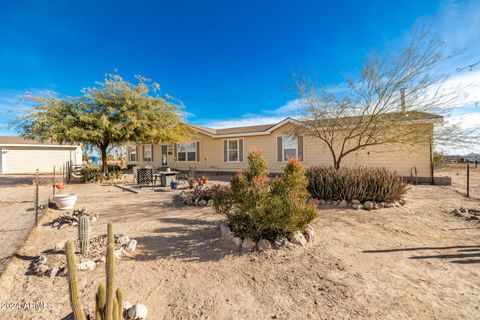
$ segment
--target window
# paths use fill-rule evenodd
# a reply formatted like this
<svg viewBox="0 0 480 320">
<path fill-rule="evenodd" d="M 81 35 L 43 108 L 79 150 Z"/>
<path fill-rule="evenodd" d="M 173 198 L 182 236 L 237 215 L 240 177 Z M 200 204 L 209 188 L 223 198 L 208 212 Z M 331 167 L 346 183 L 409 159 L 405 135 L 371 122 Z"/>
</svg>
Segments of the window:
<svg viewBox="0 0 480 320">
<path fill-rule="evenodd" d="M 197 146 L 196 142 L 191 142 L 193 143 L 179 144 L 178 143 L 177 150 L 177 161 L 183 162 L 188 161 L 196 161 L 197 155 Z"/>
<path fill-rule="evenodd" d="M 288 161 L 291 158 L 297 158 L 298 150 L 298 141 L 296 138 L 292 137 L 284 136 L 283 139 L 283 148 L 284 152 L 283 157 L 284 161 Z"/>
<path fill-rule="evenodd" d="M 231 162 L 235 162 L 239 161 L 239 145 L 238 140 L 229 140 L 228 143 L 228 161 Z"/>
<path fill-rule="evenodd" d="M 137 161 L 136 148 L 136 146 L 134 146 L 129 148 L 129 161 L 132 162 L 133 162 Z"/>
<path fill-rule="evenodd" d="M 143 161 L 148 162 L 154 161 L 153 160 L 153 145 L 151 144 L 145 144 L 147 145 L 143 145 Z"/>
</svg>

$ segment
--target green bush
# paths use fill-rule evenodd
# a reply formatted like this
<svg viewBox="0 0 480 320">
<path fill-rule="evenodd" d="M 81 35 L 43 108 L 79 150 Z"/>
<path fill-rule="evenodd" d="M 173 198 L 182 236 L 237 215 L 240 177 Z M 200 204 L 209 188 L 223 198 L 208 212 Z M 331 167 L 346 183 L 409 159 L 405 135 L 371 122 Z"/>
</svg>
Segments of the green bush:
<svg viewBox="0 0 480 320">
<path fill-rule="evenodd" d="M 401 177 L 395 173 L 384 168 L 367 167 L 347 168 L 341 168 L 337 170 L 331 166 L 316 166 L 308 169 L 306 174 L 309 181 L 308 186 L 308 190 L 314 198 L 327 200 L 331 199 L 336 200 L 351 200 L 356 199 L 360 201 L 391 202 L 400 200 L 409 188 L 407 183 L 403 182 Z"/>
<path fill-rule="evenodd" d="M 116 179 L 118 179 L 121 175 L 121 171 L 115 170 L 117 171 L 111 171 L 106 174 L 104 174 L 101 167 L 91 166 L 85 166 L 87 167 L 82 167 L 81 171 L 82 177 L 82 182 L 101 182 L 110 181 Z"/>
<path fill-rule="evenodd" d="M 316 202 L 308 202 L 309 196 L 307 189 L 308 182 L 303 168 L 298 160 L 290 160 L 286 166 L 282 177 L 272 179 L 268 178 L 268 167 L 266 162 L 259 151 L 253 151 L 248 156 L 248 170 L 237 174 L 231 179 L 230 190 L 225 189 L 215 193 L 213 197 L 213 205 L 217 212 L 224 215 L 229 219 L 231 228 L 234 233 L 242 238 L 248 238 L 254 240 L 264 239 L 273 240 L 279 237 L 289 237 L 297 230 L 304 231 L 307 224 L 317 216 Z"/>
</svg>

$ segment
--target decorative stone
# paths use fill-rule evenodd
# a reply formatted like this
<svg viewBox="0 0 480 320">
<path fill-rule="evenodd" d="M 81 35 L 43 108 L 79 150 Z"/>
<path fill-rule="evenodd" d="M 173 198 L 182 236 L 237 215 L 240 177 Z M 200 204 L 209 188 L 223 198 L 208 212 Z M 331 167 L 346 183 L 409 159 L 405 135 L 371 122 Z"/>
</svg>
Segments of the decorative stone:
<svg viewBox="0 0 480 320">
<path fill-rule="evenodd" d="M 341 208 L 347 208 L 348 206 L 348 202 L 346 200 L 342 200 L 338 203 L 338 207 Z"/>
<path fill-rule="evenodd" d="M 241 246 L 243 252 L 244 251 L 250 251 L 254 250 L 257 244 L 253 241 L 249 239 L 244 239 Z"/>
<path fill-rule="evenodd" d="M 359 200 L 355 199 L 351 200 L 351 203 L 354 204 L 361 204 L 361 202 Z"/>
<path fill-rule="evenodd" d="M 352 204 L 352 208 L 356 210 L 358 210 L 363 209 L 363 205 L 361 204 Z"/>
<path fill-rule="evenodd" d="M 406 200 L 402 199 L 400 199 L 399 202 L 400 205 L 403 206 L 406 204 Z"/>
<path fill-rule="evenodd" d="M 59 270 L 56 275 L 60 277 L 63 277 L 67 275 L 68 271 L 66 267 L 62 267 L 60 268 L 59 269 Z"/>
<path fill-rule="evenodd" d="M 123 305 L 124 310 L 127 310 L 131 308 L 132 306 L 132 305 L 129 301 L 125 301 L 124 303 L 124 307 Z"/>
<path fill-rule="evenodd" d="M 57 274 L 59 270 L 59 268 L 55 267 L 52 268 L 48 270 L 46 275 L 50 277 L 48 278 L 54 278 Z"/>
<path fill-rule="evenodd" d="M 128 236 L 124 235 L 120 236 L 117 240 L 117 243 L 121 245 L 125 245 L 129 243 L 130 242 L 130 238 Z"/>
<path fill-rule="evenodd" d="M 377 204 L 380 210 L 381 209 L 385 207 L 385 203 L 383 202 L 379 202 L 381 203 L 377 203 Z"/>
<path fill-rule="evenodd" d="M 207 205 L 207 201 L 203 199 L 198 202 L 199 206 L 206 206 Z"/>
<path fill-rule="evenodd" d="M 125 251 L 128 253 L 134 253 L 136 249 L 137 241 L 133 239 L 131 239 L 125 248 Z"/>
<path fill-rule="evenodd" d="M 304 236 L 307 242 L 312 242 L 314 239 L 314 231 L 311 225 L 307 225 Z"/>
<path fill-rule="evenodd" d="M 146 306 L 142 304 L 138 303 L 137 303 L 132 306 L 132 307 L 128 309 L 127 315 L 128 319 L 137 319 L 141 320 L 146 319 L 148 312 L 148 310 Z"/>
<path fill-rule="evenodd" d="M 365 203 L 364 201 L 363 208 L 366 210 L 373 210 L 375 205 L 374 204 L 374 203 L 370 201 L 366 201 Z"/>
<path fill-rule="evenodd" d="M 115 258 L 120 259 L 121 259 L 126 256 L 126 250 L 123 248 L 121 248 L 116 250 L 115 249 L 114 254 Z"/>
<path fill-rule="evenodd" d="M 291 242 L 295 244 L 303 246 L 306 245 L 307 241 L 304 236 L 300 231 L 297 231 L 293 234 Z"/>
<path fill-rule="evenodd" d="M 224 222 L 220 225 L 221 232 L 221 235 L 224 236 L 228 234 L 229 233 L 231 233 L 230 225 L 228 221 Z"/>
<path fill-rule="evenodd" d="M 384 202 L 384 207 L 386 208 L 390 208 L 394 207 L 394 203 L 390 202 L 386 202 L 385 204 Z"/>
<path fill-rule="evenodd" d="M 207 206 L 211 207 L 212 205 L 213 207 L 213 201 L 211 198 L 209 201 L 208 199 Z"/>
<path fill-rule="evenodd" d="M 241 238 L 237 237 L 233 237 L 231 240 L 232 242 L 235 246 L 240 248 L 242 246 L 242 242 L 243 242 Z"/>
<path fill-rule="evenodd" d="M 269 241 L 265 239 L 262 239 L 258 241 L 257 246 L 258 250 L 261 251 L 265 251 L 271 249 L 271 245 L 270 241 Z"/>
<path fill-rule="evenodd" d="M 279 248 L 285 245 L 285 242 L 288 241 L 286 238 L 278 238 L 276 239 L 275 239 L 273 243 L 274 247 Z"/>
<path fill-rule="evenodd" d="M 91 260 L 88 260 L 77 264 L 77 267 L 79 271 L 87 271 L 95 269 L 96 265 L 96 263 L 95 262 Z"/>
<path fill-rule="evenodd" d="M 319 199 L 318 201 L 318 205 L 325 205 L 326 203 L 327 202 L 323 199 Z"/>
<path fill-rule="evenodd" d="M 376 210 L 380 209 L 380 207 L 378 203 L 374 202 L 374 208 L 372 209 Z"/>
<path fill-rule="evenodd" d="M 400 205 L 398 201 L 394 201 L 393 203 L 394 207 L 400 207 Z"/>
</svg>

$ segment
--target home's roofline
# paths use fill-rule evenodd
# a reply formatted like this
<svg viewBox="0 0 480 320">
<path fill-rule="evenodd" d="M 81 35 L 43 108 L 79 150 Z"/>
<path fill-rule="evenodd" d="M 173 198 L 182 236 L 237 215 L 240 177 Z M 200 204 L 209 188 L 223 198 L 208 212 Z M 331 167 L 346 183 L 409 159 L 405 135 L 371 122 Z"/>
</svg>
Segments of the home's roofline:
<svg viewBox="0 0 480 320">
<path fill-rule="evenodd" d="M 75 149 L 81 145 L 72 145 L 52 144 L 14 144 L 0 143 L 0 147 L 31 147 L 50 148 L 70 148 Z"/>
<path fill-rule="evenodd" d="M 221 129 L 216 129 L 205 127 L 193 125 L 198 131 L 210 137 L 215 138 L 241 137 L 246 136 L 253 136 L 266 135 L 270 134 L 275 130 L 288 123 L 291 123 L 299 125 L 305 125 L 305 123 L 296 119 L 290 118 L 292 117 L 288 117 L 283 120 L 275 124 L 268 124 L 264 125 L 267 129 L 263 130 L 248 132 L 240 132 L 223 134 L 219 134 L 217 130 L 238 129 L 245 129 L 259 127 L 258 125 L 256 126 L 236 127 Z M 410 124 L 421 123 L 434 123 L 443 120 L 443 116 L 421 112 L 414 112 L 423 116 L 422 118 L 416 119 L 409 121 Z M 350 126 L 346 126 L 343 128 L 347 128 Z"/>
</svg>

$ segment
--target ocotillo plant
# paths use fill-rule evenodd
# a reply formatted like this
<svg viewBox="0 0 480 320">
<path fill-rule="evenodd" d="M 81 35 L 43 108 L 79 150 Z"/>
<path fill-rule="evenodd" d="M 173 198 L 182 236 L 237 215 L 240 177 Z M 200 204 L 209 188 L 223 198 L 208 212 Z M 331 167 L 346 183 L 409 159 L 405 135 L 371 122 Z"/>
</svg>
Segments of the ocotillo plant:
<svg viewBox="0 0 480 320">
<path fill-rule="evenodd" d="M 90 236 L 90 220 L 88 216 L 84 215 L 79 218 L 78 225 L 78 238 L 82 255 L 86 255 L 87 254 L 89 250 Z"/>
<path fill-rule="evenodd" d="M 113 227 L 111 223 L 109 223 L 107 236 L 108 240 L 106 262 L 106 287 L 102 284 L 99 285 L 96 297 L 96 320 L 123 320 L 123 313 L 124 297 L 122 289 L 117 288 L 115 296 L 114 293 L 114 277 L 115 267 L 114 244 Z M 78 283 L 76 275 L 77 268 L 73 244 L 71 241 L 67 241 L 66 248 L 69 287 L 70 293 L 70 300 L 75 320 L 85 320 L 85 316 L 78 295 Z"/>
</svg>

